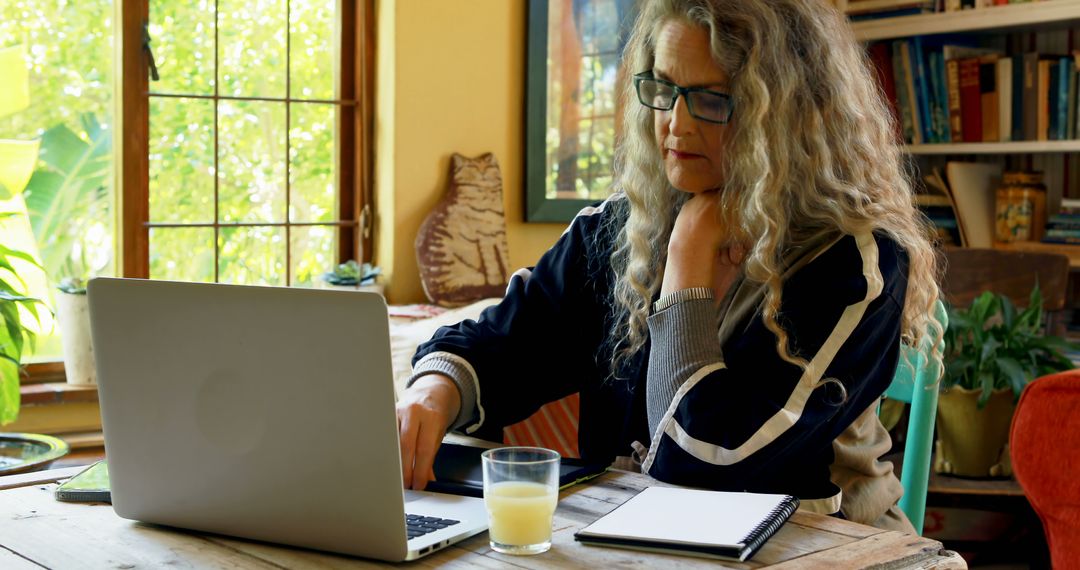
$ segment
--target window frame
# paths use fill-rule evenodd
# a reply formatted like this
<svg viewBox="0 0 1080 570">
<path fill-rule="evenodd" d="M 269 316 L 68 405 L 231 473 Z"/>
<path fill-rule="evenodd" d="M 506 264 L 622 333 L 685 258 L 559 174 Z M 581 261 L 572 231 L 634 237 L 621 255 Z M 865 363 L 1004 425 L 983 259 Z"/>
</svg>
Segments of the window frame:
<svg viewBox="0 0 1080 570">
<path fill-rule="evenodd" d="M 149 0 L 114 0 L 115 21 L 120 23 L 115 32 L 116 58 L 114 65 L 114 187 L 118 202 L 115 219 L 118 227 L 114 229 L 116 265 L 120 277 L 149 278 L 149 59 L 142 42 L 144 24 L 149 20 Z M 341 72 L 340 101 L 351 101 L 351 105 L 339 107 L 338 138 L 341 142 L 338 157 L 339 223 L 338 260 L 373 261 L 373 177 L 375 45 L 375 0 L 338 0 L 341 17 Z M 63 361 L 27 363 L 20 385 L 65 381 Z"/>
<path fill-rule="evenodd" d="M 341 19 L 341 77 L 337 136 L 340 142 L 338 157 L 338 182 L 339 202 L 337 222 L 319 225 L 337 225 L 341 231 L 337 255 L 339 263 L 349 259 L 372 261 L 373 150 L 374 48 L 374 0 L 338 0 Z M 175 224 L 153 224 L 149 218 L 149 155 L 150 59 L 142 40 L 145 23 L 149 21 L 149 0 L 117 0 L 121 10 L 120 52 L 121 70 L 117 91 L 121 96 L 117 133 L 124 133 L 115 148 L 120 149 L 116 159 L 120 230 L 117 251 L 122 277 L 149 278 L 149 231 L 151 227 L 175 227 Z M 294 227 L 308 225 L 286 221 L 253 225 Z M 232 227 L 214 220 L 213 228 Z M 287 93 L 283 101 L 297 101 Z"/>
</svg>

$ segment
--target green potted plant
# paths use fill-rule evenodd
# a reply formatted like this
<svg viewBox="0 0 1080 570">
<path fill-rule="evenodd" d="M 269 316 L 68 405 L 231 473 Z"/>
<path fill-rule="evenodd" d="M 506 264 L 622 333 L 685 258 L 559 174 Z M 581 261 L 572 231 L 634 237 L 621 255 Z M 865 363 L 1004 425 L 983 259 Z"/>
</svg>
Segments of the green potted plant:
<svg viewBox="0 0 1080 570">
<path fill-rule="evenodd" d="M 1062 352 L 1078 346 L 1059 337 L 1042 334 L 1044 312 L 1041 293 L 1037 284 L 1030 295 L 1027 309 L 1019 310 L 1006 296 L 985 292 L 975 299 L 968 308 L 949 308 L 949 323 L 945 335 L 945 370 L 938 407 L 938 436 L 935 464 L 936 472 L 973 477 L 1008 476 L 1012 473 L 1008 460 L 1007 438 L 1016 401 L 1028 382 L 1043 375 L 1073 368 L 1073 364 Z"/>
<path fill-rule="evenodd" d="M 0 389 L 0 425 L 10 423 L 17 419 L 20 404 L 19 377 L 22 372 L 21 361 L 26 352 L 32 351 L 35 339 L 35 333 L 25 325 L 20 307 L 36 320 L 38 319 L 37 305 L 42 301 L 27 295 L 22 289 L 27 286 L 10 262 L 14 259 L 20 259 L 36 266 L 39 266 L 29 254 L 0 245 L 0 308 Z M 0 219 L 11 217 L 12 213 L 2 213 Z M 20 288 L 12 284 L 17 282 Z"/>
<path fill-rule="evenodd" d="M 339 287 L 344 287 L 383 294 L 383 285 L 377 283 L 377 278 L 381 272 L 380 268 L 366 262 L 361 264 L 354 260 L 348 260 L 347 262 L 339 264 L 331 271 L 323 274 L 322 280 L 330 286 Z"/>
</svg>

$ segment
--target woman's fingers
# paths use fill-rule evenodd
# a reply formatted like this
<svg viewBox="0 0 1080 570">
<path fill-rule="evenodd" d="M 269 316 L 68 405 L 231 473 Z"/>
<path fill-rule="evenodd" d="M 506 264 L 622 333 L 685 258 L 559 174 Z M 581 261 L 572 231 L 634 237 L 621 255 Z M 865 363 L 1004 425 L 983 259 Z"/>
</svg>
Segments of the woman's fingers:
<svg viewBox="0 0 1080 570">
<path fill-rule="evenodd" d="M 417 438 L 412 471 L 413 477 L 412 488 L 418 490 L 424 489 L 429 481 L 434 479 L 433 462 L 442 438 L 442 428 L 435 427 L 435 423 L 430 421 L 422 424 Z"/>
<path fill-rule="evenodd" d="M 397 405 L 397 413 L 401 450 L 403 481 L 405 487 L 419 490 L 425 488 L 428 482 L 434 479 L 433 463 L 436 453 L 452 417 L 456 416 L 460 402 L 460 396 L 457 389 L 449 378 L 435 373 L 421 378 L 403 393 Z"/>
<path fill-rule="evenodd" d="M 399 407 L 397 411 L 399 427 L 399 435 L 404 487 L 408 488 L 412 486 L 414 457 L 418 432 L 418 426 L 409 407 Z"/>
</svg>

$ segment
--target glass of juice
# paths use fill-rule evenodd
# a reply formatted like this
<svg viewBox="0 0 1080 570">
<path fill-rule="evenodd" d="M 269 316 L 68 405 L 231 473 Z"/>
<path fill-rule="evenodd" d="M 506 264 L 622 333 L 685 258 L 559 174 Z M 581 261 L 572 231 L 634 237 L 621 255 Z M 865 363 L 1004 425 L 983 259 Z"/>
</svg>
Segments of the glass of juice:
<svg viewBox="0 0 1080 570">
<path fill-rule="evenodd" d="M 497 552 L 518 555 L 538 554 L 549 550 L 551 545 L 553 515 L 558 501 L 560 455 L 552 450 L 533 447 L 505 447 L 486 451 L 482 454 L 485 507 L 488 513 L 490 546 Z"/>
</svg>

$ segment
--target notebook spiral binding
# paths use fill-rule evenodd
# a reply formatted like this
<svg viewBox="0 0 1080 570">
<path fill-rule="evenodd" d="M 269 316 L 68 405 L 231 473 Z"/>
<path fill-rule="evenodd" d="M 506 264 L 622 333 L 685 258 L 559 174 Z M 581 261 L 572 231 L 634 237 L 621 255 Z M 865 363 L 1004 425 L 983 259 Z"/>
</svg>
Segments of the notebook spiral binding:
<svg viewBox="0 0 1080 570">
<path fill-rule="evenodd" d="M 748 558 L 753 556 L 756 552 L 790 517 L 798 508 L 800 504 L 799 499 L 793 496 L 787 496 L 785 500 L 782 502 L 765 517 L 763 521 L 749 532 L 745 540 L 746 548 L 749 553 Z"/>
</svg>

